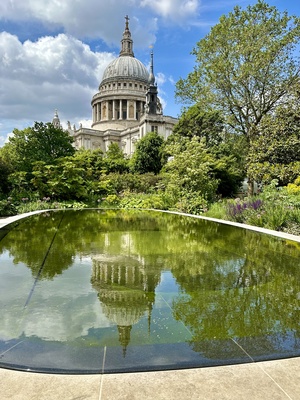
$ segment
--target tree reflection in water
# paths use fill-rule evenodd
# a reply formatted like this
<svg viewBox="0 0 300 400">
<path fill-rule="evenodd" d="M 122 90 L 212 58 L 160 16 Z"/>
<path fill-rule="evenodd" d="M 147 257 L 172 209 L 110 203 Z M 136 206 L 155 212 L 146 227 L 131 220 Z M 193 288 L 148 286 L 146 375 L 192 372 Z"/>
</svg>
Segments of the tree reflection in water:
<svg viewBox="0 0 300 400">
<path fill-rule="evenodd" d="M 286 339 L 292 348 L 299 350 L 300 252 L 297 246 L 284 240 L 225 225 L 183 216 L 148 211 L 84 210 L 75 212 L 70 210 L 45 213 L 24 219 L 0 240 L 0 254 L 8 252 L 15 265 L 25 264 L 35 280 L 52 280 L 71 268 L 75 259 L 91 259 L 91 286 L 97 293 L 104 314 L 113 325 L 117 325 L 124 356 L 129 343 L 132 327 L 147 315 L 149 328 L 153 308 L 156 302 L 156 295 L 163 271 L 170 271 L 175 279 L 178 287 L 171 304 L 174 321 L 181 321 L 191 333 L 190 345 L 193 350 L 209 357 L 217 357 L 229 350 L 233 342 L 259 338 L 262 347 L 277 351 Z"/>
</svg>

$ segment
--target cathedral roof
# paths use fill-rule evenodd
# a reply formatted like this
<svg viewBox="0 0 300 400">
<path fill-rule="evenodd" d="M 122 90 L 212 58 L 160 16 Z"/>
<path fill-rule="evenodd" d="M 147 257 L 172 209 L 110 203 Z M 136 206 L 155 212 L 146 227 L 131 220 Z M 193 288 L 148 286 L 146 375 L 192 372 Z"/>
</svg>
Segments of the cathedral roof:
<svg viewBox="0 0 300 400">
<path fill-rule="evenodd" d="M 121 49 L 119 57 L 111 62 L 106 68 L 103 74 L 102 81 L 101 83 L 104 83 L 104 81 L 113 80 L 120 78 L 129 78 L 141 81 L 148 84 L 149 77 L 149 73 L 144 64 L 140 61 L 134 57 L 133 48 L 133 42 L 131 38 L 131 35 L 128 24 L 129 18 L 125 16 L 126 22 L 125 28 L 121 42 Z"/>
<path fill-rule="evenodd" d="M 103 73 L 102 84 L 105 80 L 119 78 L 130 78 L 139 80 L 148 83 L 149 77 L 149 73 L 143 63 L 137 59 L 131 56 L 120 56 L 109 64 Z"/>
</svg>

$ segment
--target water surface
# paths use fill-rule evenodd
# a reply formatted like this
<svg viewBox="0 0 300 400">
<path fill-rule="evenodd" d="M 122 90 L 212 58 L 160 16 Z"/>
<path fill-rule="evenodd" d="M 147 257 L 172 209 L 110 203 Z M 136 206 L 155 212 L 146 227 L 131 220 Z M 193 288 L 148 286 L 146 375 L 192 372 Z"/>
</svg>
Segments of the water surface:
<svg viewBox="0 0 300 400">
<path fill-rule="evenodd" d="M 62 373 L 102 373 L 170 369 L 241 363 L 300 355 L 300 325 L 299 321 L 300 287 L 300 249 L 298 243 L 226 225 L 184 216 L 148 211 L 85 210 L 79 211 L 68 210 L 48 212 L 23 219 L 0 230 L 0 366 L 27 370 Z"/>
</svg>

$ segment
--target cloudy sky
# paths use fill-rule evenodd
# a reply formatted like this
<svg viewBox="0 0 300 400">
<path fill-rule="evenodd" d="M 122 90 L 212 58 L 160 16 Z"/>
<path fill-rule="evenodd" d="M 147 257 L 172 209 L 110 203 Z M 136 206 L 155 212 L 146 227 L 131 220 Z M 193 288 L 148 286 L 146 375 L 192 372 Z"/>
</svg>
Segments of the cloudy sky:
<svg viewBox="0 0 300 400">
<path fill-rule="evenodd" d="M 150 46 L 154 48 L 154 68 L 165 115 L 177 116 L 182 106 L 174 100 L 174 86 L 180 77 L 185 77 L 194 67 L 194 57 L 189 54 L 197 42 L 209 32 L 210 28 L 218 22 L 221 15 L 229 13 L 236 4 L 244 7 L 257 1 L 250 0 L 79 0 L 0 0 L 0 146 L 3 145 L 14 128 L 22 129 L 33 125 L 34 121 L 51 122 L 56 108 L 64 128 L 68 120 L 77 126 L 81 123 L 86 127 L 91 127 L 91 98 L 97 91 L 104 69 L 119 53 L 121 39 L 125 24 L 124 16 L 128 14 L 130 18 L 130 28 L 134 42 L 135 56 L 145 64 L 149 66 Z M 294 14 L 300 16 L 300 4 L 294 0 L 272 0 L 267 2 L 282 11 L 287 10 L 290 15 Z"/>
</svg>

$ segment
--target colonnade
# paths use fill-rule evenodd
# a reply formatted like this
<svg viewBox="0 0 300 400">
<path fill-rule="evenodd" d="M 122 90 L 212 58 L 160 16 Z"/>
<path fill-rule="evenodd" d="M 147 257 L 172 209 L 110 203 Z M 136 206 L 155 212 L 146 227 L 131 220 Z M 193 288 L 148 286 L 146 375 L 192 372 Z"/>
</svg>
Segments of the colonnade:
<svg viewBox="0 0 300 400">
<path fill-rule="evenodd" d="M 144 113 L 145 101 L 135 100 L 117 99 L 109 100 L 98 102 L 93 105 L 93 122 L 109 121 L 122 120 L 139 120 Z"/>
</svg>

